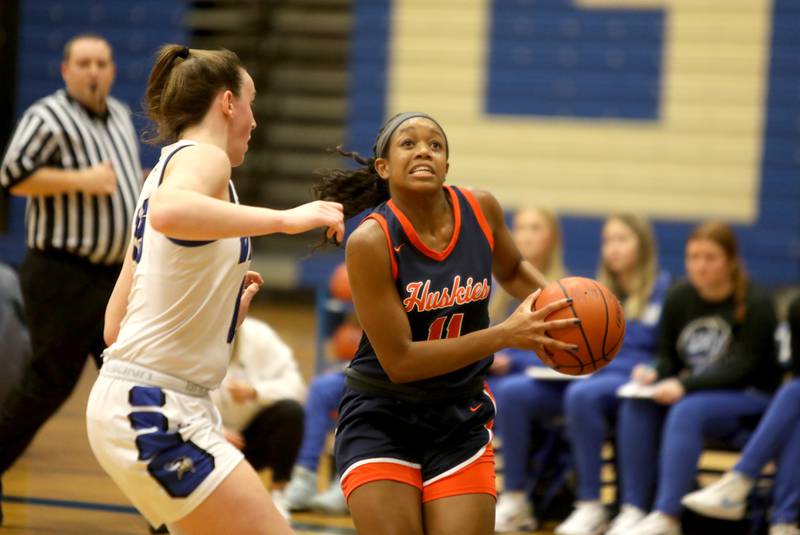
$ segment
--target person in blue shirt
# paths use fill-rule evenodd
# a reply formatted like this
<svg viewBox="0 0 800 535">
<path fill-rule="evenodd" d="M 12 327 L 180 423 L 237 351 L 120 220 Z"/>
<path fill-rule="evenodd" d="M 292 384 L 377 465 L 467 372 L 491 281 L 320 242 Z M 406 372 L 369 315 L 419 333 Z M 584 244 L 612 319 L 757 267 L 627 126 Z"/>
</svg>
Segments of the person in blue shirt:
<svg viewBox="0 0 800 535">
<path fill-rule="evenodd" d="M 586 524 L 606 525 L 605 511 L 599 504 L 599 477 L 602 447 L 610 421 L 614 419 L 618 404 L 615 390 L 627 381 L 631 370 L 637 363 L 649 361 L 655 349 L 657 324 L 664 295 L 669 284 L 669 275 L 659 272 L 654 234 L 648 222 L 632 214 L 618 214 L 609 217 L 603 225 L 601 259 L 597 278 L 616 294 L 624 304 L 627 321 L 625 343 L 612 363 L 585 381 L 541 380 L 523 376 L 507 381 L 497 393 L 498 405 L 516 408 L 499 414 L 499 427 L 502 431 L 506 489 L 497 504 L 496 530 L 500 532 L 534 529 L 536 525 L 531 505 L 525 495 L 526 467 L 531 454 L 530 440 L 535 427 L 562 415 L 566 416 L 568 433 L 580 482 L 579 503 L 575 513 L 559 527 L 557 533 L 581 533 Z"/>
</svg>

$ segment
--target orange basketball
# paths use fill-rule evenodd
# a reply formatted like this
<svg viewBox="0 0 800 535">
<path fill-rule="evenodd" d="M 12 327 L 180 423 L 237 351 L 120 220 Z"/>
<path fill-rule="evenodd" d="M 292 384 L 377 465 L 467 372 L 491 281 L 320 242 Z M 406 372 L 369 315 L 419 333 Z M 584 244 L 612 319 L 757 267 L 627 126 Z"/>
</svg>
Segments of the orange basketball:
<svg viewBox="0 0 800 535">
<path fill-rule="evenodd" d="M 337 299 L 349 301 L 352 300 L 352 293 L 345 263 L 340 263 L 332 274 L 329 281 L 329 291 L 332 297 Z"/>
<path fill-rule="evenodd" d="M 357 326 L 350 323 L 342 323 L 333 333 L 331 339 L 332 350 L 335 356 L 338 360 L 347 361 L 351 360 L 354 356 L 358 348 L 362 335 L 362 329 Z"/>
<path fill-rule="evenodd" d="M 625 320 L 623 310 L 619 301 L 610 290 L 600 283 L 592 279 L 580 277 L 567 277 L 551 283 L 544 288 L 533 304 L 533 310 L 538 310 L 550 303 L 568 297 L 574 299 L 570 305 L 550 314 L 546 319 L 547 321 L 577 317 L 581 319 L 581 324 L 559 329 L 546 333 L 552 338 L 579 346 L 575 352 L 552 348 L 544 348 L 544 354 L 537 353 L 543 362 L 557 371 L 568 375 L 584 375 L 601 369 L 613 359 L 621 346 L 625 335 Z"/>
</svg>

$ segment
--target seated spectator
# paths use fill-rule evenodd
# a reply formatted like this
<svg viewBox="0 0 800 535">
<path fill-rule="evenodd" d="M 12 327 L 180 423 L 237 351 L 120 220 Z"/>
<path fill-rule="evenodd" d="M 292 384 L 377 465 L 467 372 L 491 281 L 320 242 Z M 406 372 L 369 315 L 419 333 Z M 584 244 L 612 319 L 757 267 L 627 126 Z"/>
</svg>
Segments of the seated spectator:
<svg viewBox="0 0 800 535">
<path fill-rule="evenodd" d="M 568 386 L 565 398 L 567 430 L 578 482 L 577 502 L 574 513 L 554 531 L 558 535 L 579 535 L 599 533 L 608 526 L 608 513 L 600 501 L 602 449 L 610 428 L 615 424 L 620 401 L 616 393 L 617 389 L 628 381 L 633 368 L 638 364 L 651 362 L 656 350 L 659 322 L 663 302 L 670 283 L 669 273 L 658 273 L 656 245 L 652 227 L 642 219 L 631 215 L 618 215 L 608 219 L 603 229 L 602 242 L 602 261 L 597 278 L 616 294 L 623 303 L 626 317 L 626 333 L 622 348 L 610 364 L 584 381 L 575 381 Z"/>
<path fill-rule="evenodd" d="M 565 275 L 563 260 L 562 235 L 558 219 L 553 211 L 540 207 L 519 209 L 514 216 L 511 230 L 514 241 L 522 256 L 541 272 L 548 281 L 557 280 Z M 487 379 L 491 391 L 495 393 L 505 379 L 521 373 L 528 367 L 537 363 L 538 359 L 533 352 L 512 349 L 508 349 L 495 354 Z M 490 304 L 490 316 L 493 323 L 500 323 L 520 304 L 496 283 L 492 289 L 492 300 Z"/>
<path fill-rule="evenodd" d="M 310 510 L 327 514 L 347 514 L 347 506 L 338 479 L 334 479 L 327 490 L 319 495 L 318 490 L 318 479 L 317 475 L 320 458 L 323 452 L 327 435 L 333 430 L 338 414 L 338 407 L 344 391 L 345 378 L 343 371 L 330 371 L 317 376 L 311 383 L 305 409 L 306 415 L 303 438 L 297 462 L 292 471 L 290 483 L 285 492 L 290 511 Z"/>
<path fill-rule="evenodd" d="M 267 324 L 254 318 L 246 318 L 238 329 L 227 374 L 220 388 L 212 393 L 212 397 L 221 414 L 225 437 L 241 451 L 257 471 L 269 467 L 272 472 L 272 499 L 279 511 L 288 519 L 288 507 L 284 494 L 302 437 L 304 416 L 301 403 L 305 394 L 305 387 L 291 350 Z"/>
<path fill-rule="evenodd" d="M 587 523 L 605 524 L 605 517 L 598 519 L 600 456 L 609 422 L 614 420 L 617 407 L 616 389 L 627 381 L 630 371 L 637 363 L 650 360 L 655 349 L 657 336 L 656 330 L 662 301 L 669 283 L 668 274 L 658 274 L 655 239 L 651 227 L 645 220 L 630 214 L 619 214 L 608 218 L 603 225 L 601 255 L 598 278 L 622 300 L 626 314 L 626 337 L 622 347 L 612 363 L 586 380 L 575 381 L 557 380 L 534 379 L 524 375 L 507 380 L 497 392 L 498 404 L 515 409 L 498 413 L 505 465 L 505 492 L 499 497 L 496 513 L 496 530 L 500 532 L 534 529 L 537 523 L 525 492 L 526 466 L 531 455 L 530 442 L 534 429 L 566 413 L 568 425 L 567 430 L 572 444 L 581 487 L 577 511 L 558 529 L 568 533 L 584 528 Z"/>
<path fill-rule="evenodd" d="M 732 470 L 715 483 L 685 496 L 682 501 L 683 505 L 701 514 L 727 520 L 739 520 L 744 518 L 747 498 L 764 466 L 773 459 L 777 464 L 773 493 L 774 501 L 770 522 L 769 535 L 800 535 L 797 525 L 800 502 L 800 413 L 800 296 L 791 303 L 789 310 L 789 321 L 791 336 L 791 361 L 793 378 L 779 389 L 755 432 L 746 445 L 739 460 Z"/>
<path fill-rule="evenodd" d="M 737 241 L 731 228 L 724 223 L 710 222 L 695 227 L 686 243 L 685 264 L 688 280 L 680 282 L 670 290 L 665 301 L 660 324 L 660 337 L 655 365 L 639 364 L 633 371 L 631 380 L 648 387 L 650 399 L 628 398 L 622 402 L 619 414 L 617 449 L 622 485 L 622 510 L 609 531 L 609 535 L 676 535 L 681 533 L 679 522 L 682 498 L 693 486 L 698 461 L 706 439 L 730 440 L 740 427 L 742 418 L 758 418 L 765 411 L 780 380 L 780 371 L 776 357 L 774 336 L 776 321 L 772 298 L 749 280 L 738 253 Z M 650 515 L 651 491 L 658 480 L 654 506 Z"/>
<path fill-rule="evenodd" d="M 355 316 L 351 314 L 333 331 L 330 341 L 330 352 L 341 364 L 342 368 L 329 370 L 316 377 L 311 383 L 306 409 L 306 417 L 304 434 L 297 463 L 292 473 L 292 478 L 286 494 L 291 510 L 312 510 L 319 513 L 337 515 L 348 514 L 347 505 L 338 480 L 333 480 L 325 492 L 317 493 L 318 481 L 317 474 L 320 458 L 323 452 L 327 434 L 333 430 L 338 414 L 338 407 L 344 391 L 345 377 L 342 369 L 354 356 L 363 335 Z"/>
</svg>

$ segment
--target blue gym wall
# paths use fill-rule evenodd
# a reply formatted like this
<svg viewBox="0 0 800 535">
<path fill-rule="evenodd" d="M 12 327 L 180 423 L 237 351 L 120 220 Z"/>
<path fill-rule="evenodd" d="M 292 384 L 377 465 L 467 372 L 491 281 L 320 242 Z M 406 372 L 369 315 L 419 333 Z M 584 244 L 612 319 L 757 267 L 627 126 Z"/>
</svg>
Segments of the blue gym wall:
<svg viewBox="0 0 800 535">
<path fill-rule="evenodd" d="M 487 6 L 482 23 L 489 45 L 479 54 L 485 71 L 480 114 L 488 121 L 496 119 L 518 123 L 555 124 L 579 121 L 611 136 L 628 127 L 631 146 L 635 146 L 637 128 L 659 127 L 665 120 L 664 100 L 671 81 L 664 57 L 674 19 L 669 0 L 636 8 L 637 0 L 473 0 Z M 759 103 L 761 148 L 757 156 L 757 186 L 753 192 L 753 218 L 733 216 L 748 266 L 757 280 L 774 287 L 800 281 L 800 69 L 800 4 L 792 0 L 712 2 L 688 14 L 701 37 L 707 22 L 746 24 L 754 5 L 766 5 L 769 27 L 763 44 L 768 53 L 762 72 L 764 91 Z M 78 32 L 99 30 L 114 45 L 118 74 L 113 93 L 138 113 L 153 50 L 163 42 L 185 42 L 184 0 L 104 1 L 24 0 L 21 4 L 16 110 L 18 115 L 35 100 L 62 86 L 58 69 L 63 41 Z M 555 172 L 525 189 L 527 177 L 483 174 L 490 190 L 528 205 L 547 204 L 560 210 L 566 242 L 566 262 L 572 273 L 591 275 L 596 267 L 599 231 L 603 213 L 625 207 L 646 212 L 655 223 L 663 265 L 675 274 L 682 273 L 682 247 L 689 229 L 703 217 L 669 216 L 670 209 L 690 203 L 680 199 L 659 201 L 660 194 L 647 194 L 655 179 L 644 175 L 638 188 L 603 181 L 620 167 L 609 167 L 607 159 L 584 157 L 585 174 L 598 177 L 590 187 L 574 186 L 585 197 L 600 199 L 573 203 L 569 190 L 547 190 L 548 184 L 571 181 Z M 397 34 L 398 21 L 392 18 L 403 7 L 418 5 L 423 9 L 463 11 L 461 0 L 423 1 L 355 0 L 351 66 L 349 146 L 368 153 L 379 125 L 401 100 L 391 96 L 391 55 L 417 54 L 420 80 L 432 73 L 425 67 L 438 69 L 436 48 L 409 51 Z M 9 234 L 0 237 L 0 260 L 16 264 L 23 253 L 24 200 L 14 199 Z M 467 160 L 478 169 L 499 163 L 473 147 L 494 138 L 478 126 L 454 145 L 454 167 Z M 435 112 L 439 102 L 453 100 L 445 125 L 448 131 L 461 129 L 458 78 L 455 87 L 424 87 L 420 106 Z M 426 33 L 442 36 L 442 46 L 460 48 L 460 37 L 473 33 L 469 21 L 462 23 L 456 14 L 446 25 L 422 18 L 409 21 Z M 326 277 L 331 264 L 341 259 L 341 253 L 301 263 L 300 282 L 306 286 Z M 746 60 L 750 51 L 738 41 L 734 29 L 719 52 L 722 67 Z M 615 198 L 633 189 L 649 205 L 643 211 L 637 205 L 613 204 Z M 725 91 L 715 94 L 706 88 L 699 106 L 709 108 L 728 98 Z M 737 150 L 710 152 L 700 167 L 716 160 L 736 160 Z M 577 159 L 566 142 L 554 161 L 566 166 Z M 698 179 L 694 204 L 715 204 Z M 511 148 L 522 166 L 530 156 L 526 145 Z M 156 152 L 143 145 L 143 163 L 153 162 Z M 718 64 L 699 66 L 713 73 Z M 631 159 L 629 169 L 644 168 Z M 697 52 L 708 52 L 700 39 Z M 463 173 L 450 175 L 456 183 Z M 522 188 L 526 196 L 512 194 Z M 145 125 L 140 115 L 136 127 Z M 425 106 L 428 96 L 435 105 Z M 398 87 L 409 81 L 395 80 Z M 503 202 L 511 210 L 514 202 Z"/>
<path fill-rule="evenodd" d="M 709 63 L 694 68 L 724 77 L 746 63 L 762 46 L 767 50 L 762 69 L 756 69 L 764 87 L 756 110 L 740 110 L 755 116 L 761 148 L 753 157 L 757 184 L 749 199 L 733 198 L 740 208 L 732 208 L 730 218 L 705 188 L 713 186 L 725 194 L 726 183 L 707 186 L 701 178 L 685 177 L 686 186 L 696 185 L 699 193 L 683 199 L 653 194 L 653 177 L 641 176 L 641 184 L 615 190 L 614 182 L 592 181 L 582 194 L 601 201 L 583 200 L 571 208 L 569 195 L 546 195 L 548 184 L 531 187 L 520 205 L 550 204 L 562 212 L 566 265 L 575 274 L 592 275 L 596 268 L 602 213 L 625 208 L 649 214 L 657 232 L 662 265 L 674 274 L 683 274 L 682 256 L 685 239 L 693 225 L 701 220 L 705 202 L 710 214 L 734 222 L 747 264 L 755 279 L 773 288 L 800 281 L 800 55 L 800 3 L 793 0 L 753 3 L 741 1 L 683 4 L 680 21 L 672 15 L 668 1 L 636 7 L 637 0 L 625 2 L 594 0 L 486 0 L 485 22 L 459 18 L 466 5 L 448 0 L 434 3 L 418 1 L 358 0 L 355 4 L 355 19 L 351 58 L 352 84 L 349 117 L 349 147 L 367 153 L 384 118 L 408 102 L 447 117 L 443 124 L 469 132 L 459 108 L 461 79 L 450 82 L 437 71 L 450 72 L 448 62 L 436 63 L 444 52 L 451 64 L 466 54 L 479 54 L 485 76 L 480 124 L 504 120 L 513 129 L 525 123 L 573 126 L 578 121 L 600 141 L 606 128 L 610 136 L 626 129 L 634 132 L 660 128 L 665 121 L 664 94 L 683 72 L 667 74 L 666 56 L 667 37 L 678 43 L 694 39 L 687 50 L 710 55 Z M 506 163 L 489 154 L 474 156 L 483 142 L 491 146 L 490 132 L 478 126 L 458 141 L 466 150 L 453 143 L 453 164 L 466 157 L 474 168 Z M 731 121 L 737 110 L 737 78 L 731 77 L 730 91 L 712 91 L 706 87 L 695 87 L 697 104 L 708 109 L 729 101 L 731 113 L 723 113 L 719 121 Z M 740 156 L 734 130 L 730 147 L 715 147 L 706 154 L 693 155 L 698 165 L 732 165 Z M 738 40 L 737 30 L 746 26 L 762 14 L 767 22 L 765 37 L 750 44 Z M 585 161 L 585 171 L 604 178 L 625 167 L 610 167 L 609 160 L 599 157 Z M 487 33 L 488 50 L 475 51 L 459 40 L 477 29 Z M 507 188 L 507 175 L 486 178 L 487 189 L 503 192 L 526 191 L 524 182 Z M 633 189 L 644 204 L 614 204 L 615 198 Z M 692 148 L 679 132 L 664 139 L 671 145 Z M 560 165 L 575 166 L 569 150 L 562 151 Z M 401 38 L 399 28 L 419 26 L 411 38 Z M 719 37 L 715 24 L 724 29 L 729 20 L 737 29 Z M 426 34 L 441 34 L 438 46 L 429 46 Z M 702 140 L 704 124 L 693 125 Z M 631 146 L 637 144 L 636 133 L 629 135 Z M 424 87 L 426 78 L 441 81 Z M 637 161 L 622 162 L 635 170 Z M 525 159 L 525 146 L 515 150 Z M 753 203 L 750 217 L 747 213 L 747 201 Z M 461 76 L 453 65 L 453 78 Z M 556 173 L 547 180 L 559 181 Z"/>
</svg>

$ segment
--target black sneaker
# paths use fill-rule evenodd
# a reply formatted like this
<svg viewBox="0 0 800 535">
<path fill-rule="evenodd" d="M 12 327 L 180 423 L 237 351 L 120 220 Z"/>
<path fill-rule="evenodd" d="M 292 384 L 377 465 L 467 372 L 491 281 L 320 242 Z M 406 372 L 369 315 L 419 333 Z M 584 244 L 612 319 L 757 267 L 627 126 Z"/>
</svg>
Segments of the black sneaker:
<svg viewBox="0 0 800 535">
<path fill-rule="evenodd" d="M 161 525 L 160 527 L 156 528 L 151 525 L 150 524 L 149 529 L 150 533 L 154 534 L 159 533 L 169 533 L 168 529 L 166 525 Z"/>
</svg>

